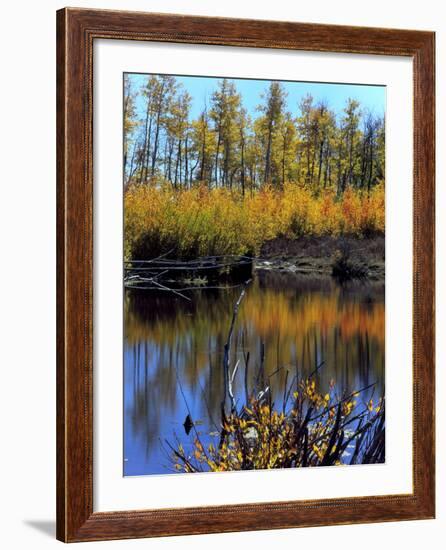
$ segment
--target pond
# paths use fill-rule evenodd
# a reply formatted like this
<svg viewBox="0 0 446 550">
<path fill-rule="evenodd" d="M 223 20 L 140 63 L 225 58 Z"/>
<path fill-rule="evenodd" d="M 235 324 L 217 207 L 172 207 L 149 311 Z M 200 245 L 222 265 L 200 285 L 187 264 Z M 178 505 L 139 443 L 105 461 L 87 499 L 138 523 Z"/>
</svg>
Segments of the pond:
<svg viewBox="0 0 446 550">
<path fill-rule="evenodd" d="M 124 311 L 124 476 L 174 473 L 167 445 L 181 443 L 187 451 L 193 442 L 193 433 L 187 434 L 183 425 L 188 414 L 193 419 L 204 443 L 214 441 L 220 428 L 220 408 L 224 394 L 223 353 L 235 304 L 243 287 L 237 286 L 223 289 L 206 289 L 187 292 L 190 301 L 169 292 L 145 291 L 125 291 Z M 246 402 L 246 394 L 270 387 L 274 401 L 282 402 L 285 386 L 310 374 L 320 365 L 315 376 L 321 391 L 334 384 L 339 391 L 355 391 L 376 382 L 375 387 L 361 398 L 368 399 L 372 390 L 378 398 L 384 391 L 385 323 L 384 282 L 353 282 L 341 285 L 329 277 L 312 277 L 274 271 L 258 271 L 248 287 L 236 320 L 231 350 L 231 365 L 239 364 L 234 381 L 234 394 L 238 403 Z"/>
</svg>

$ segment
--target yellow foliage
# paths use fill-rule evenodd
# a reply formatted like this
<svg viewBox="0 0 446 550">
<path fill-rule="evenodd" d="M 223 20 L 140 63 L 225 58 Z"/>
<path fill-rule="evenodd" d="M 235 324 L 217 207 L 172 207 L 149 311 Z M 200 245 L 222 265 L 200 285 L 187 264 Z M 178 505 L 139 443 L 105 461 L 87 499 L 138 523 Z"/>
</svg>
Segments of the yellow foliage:
<svg viewBox="0 0 446 550">
<path fill-rule="evenodd" d="M 368 420 L 367 429 L 373 434 L 372 426 L 384 413 L 371 408 L 372 399 L 365 410 L 357 408 L 357 402 L 349 397 L 343 400 L 338 397 L 332 400 L 330 394 L 322 395 L 313 379 L 300 380 L 298 391 L 294 392 L 291 407 L 280 412 L 272 409 L 270 405 L 252 396 L 240 412 L 234 411 L 226 417 L 223 426 L 225 432 L 218 446 L 208 445 L 207 453 L 197 436 L 194 440 L 193 455 L 186 455 L 183 448 L 178 447 L 173 461 L 185 471 L 224 471 L 250 469 L 264 469 L 328 465 L 340 465 L 344 463 L 343 454 L 347 447 L 345 442 L 346 426 L 351 430 L 357 429 L 357 437 L 361 434 L 361 426 L 354 428 L 350 418 L 354 410 L 358 417 L 366 415 Z M 313 417 L 309 422 L 308 411 L 313 413 Z M 351 431 L 347 437 L 352 437 Z M 302 438 L 304 431 L 306 436 Z"/>
<path fill-rule="evenodd" d="M 330 189 L 316 197 L 307 188 L 288 182 L 281 192 L 268 188 L 243 197 L 241 193 L 219 188 L 208 189 L 204 184 L 176 192 L 169 184 L 132 185 L 125 192 L 125 255 L 126 259 L 152 257 L 170 250 L 178 257 L 195 257 L 208 255 L 243 254 L 258 254 L 263 243 L 279 236 L 294 238 L 304 235 L 337 235 L 342 233 L 364 236 L 373 231 L 384 231 L 385 216 L 384 205 L 384 183 L 375 186 L 369 194 L 348 188 L 340 199 Z"/>
</svg>

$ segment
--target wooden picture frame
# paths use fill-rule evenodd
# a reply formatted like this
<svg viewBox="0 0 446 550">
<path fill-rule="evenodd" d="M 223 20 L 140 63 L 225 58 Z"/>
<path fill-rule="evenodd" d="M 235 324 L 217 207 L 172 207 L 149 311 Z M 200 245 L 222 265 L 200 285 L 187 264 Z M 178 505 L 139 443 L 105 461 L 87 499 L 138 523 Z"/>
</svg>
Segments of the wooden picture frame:
<svg viewBox="0 0 446 550">
<path fill-rule="evenodd" d="M 66 8 L 57 12 L 57 539 L 67 542 L 223 532 L 433 518 L 435 507 L 434 397 L 434 102 L 434 68 L 435 36 L 432 32 L 203 17 Z M 93 235 L 93 43 L 99 38 L 298 50 L 405 56 L 413 60 L 414 127 L 413 312 L 413 493 L 409 494 L 236 505 L 160 510 L 123 510 L 119 512 L 93 512 Z"/>
</svg>

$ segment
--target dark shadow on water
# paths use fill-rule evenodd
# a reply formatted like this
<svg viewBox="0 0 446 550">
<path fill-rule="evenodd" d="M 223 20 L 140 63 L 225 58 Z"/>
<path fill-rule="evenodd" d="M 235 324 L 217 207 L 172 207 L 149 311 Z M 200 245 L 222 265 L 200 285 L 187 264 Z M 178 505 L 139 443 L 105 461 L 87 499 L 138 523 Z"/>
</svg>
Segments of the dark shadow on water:
<svg viewBox="0 0 446 550">
<path fill-rule="evenodd" d="M 24 524 L 52 538 L 56 538 L 56 524 L 55 520 L 24 520 Z"/>
</svg>

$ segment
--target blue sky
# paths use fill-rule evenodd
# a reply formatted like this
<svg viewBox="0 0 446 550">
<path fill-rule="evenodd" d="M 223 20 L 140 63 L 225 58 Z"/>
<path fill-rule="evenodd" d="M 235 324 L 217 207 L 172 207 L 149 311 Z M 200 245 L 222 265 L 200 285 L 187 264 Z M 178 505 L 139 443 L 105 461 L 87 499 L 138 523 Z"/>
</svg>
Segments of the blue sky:
<svg viewBox="0 0 446 550">
<path fill-rule="evenodd" d="M 289 111 L 295 116 L 299 113 L 298 105 L 302 97 L 310 93 L 316 102 L 320 100 L 326 100 L 330 109 L 334 110 L 338 116 L 344 107 L 348 98 L 359 100 L 362 107 L 370 111 L 377 116 L 383 116 L 385 112 L 385 105 L 386 99 L 385 86 L 376 86 L 352 84 L 342 84 L 288 81 L 281 81 L 288 94 L 287 101 Z M 182 84 L 192 97 L 190 119 L 196 119 L 200 114 L 206 101 L 209 107 L 212 93 L 216 89 L 220 79 L 215 77 L 183 76 L 176 76 L 177 81 Z M 262 103 L 262 94 L 269 85 L 269 80 L 232 79 L 238 91 L 242 96 L 243 105 L 253 117 L 258 117 L 257 106 Z M 147 76 L 142 74 L 131 74 L 131 79 L 134 89 L 138 89 L 147 81 Z M 137 101 L 138 111 L 141 107 L 140 101 Z"/>
</svg>

